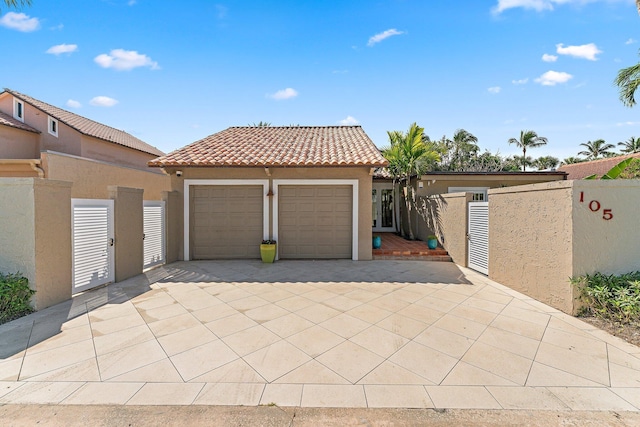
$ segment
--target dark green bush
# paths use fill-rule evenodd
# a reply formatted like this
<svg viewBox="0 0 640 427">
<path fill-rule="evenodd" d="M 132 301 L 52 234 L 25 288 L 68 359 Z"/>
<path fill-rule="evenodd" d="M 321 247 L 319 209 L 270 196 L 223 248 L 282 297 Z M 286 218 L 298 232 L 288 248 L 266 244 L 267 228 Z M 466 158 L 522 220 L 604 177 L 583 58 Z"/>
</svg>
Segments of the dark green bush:
<svg viewBox="0 0 640 427">
<path fill-rule="evenodd" d="M 0 324 L 4 323 L 25 315 L 31 313 L 33 310 L 29 303 L 31 298 L 35 292 L 35 290 L 30 289 L 28 285 L 28 279 L 22 276 L 18 273 L 14 274 L 4 274 L 0 272 Z"/>
<path fill-rule="evenodd" d="M 580 298 L 584 305 L 582 312 L 586 314 L 591 314 L 603 318 L 627 324 L 640 321 L 640 271 L 619 275 L 607 275 L 599 273 L 572 278 L 571 282 L 579 288 Z"/>
</svg>

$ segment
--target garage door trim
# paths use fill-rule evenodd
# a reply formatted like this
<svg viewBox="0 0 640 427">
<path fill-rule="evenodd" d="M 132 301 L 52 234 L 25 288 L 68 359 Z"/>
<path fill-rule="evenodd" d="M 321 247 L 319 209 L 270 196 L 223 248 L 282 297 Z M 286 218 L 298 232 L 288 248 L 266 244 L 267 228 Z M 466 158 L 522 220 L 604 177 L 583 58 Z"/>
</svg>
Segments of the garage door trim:
<svg viewBox="0 0 640 427">
<path fill-rule="evenodd" d="M 184 179 L 184 198 L 183 202 L 184 224 L 183 230 L 184 236 L 184 260 L 190 260 L 189 241 L 190 219 L 189 205 L 190 197 L 190 186 L 212 186 L 216 185 L 225 186 L 231 186 L 236 185 L 240 186 L 261 185 L 263 188 L 263 239 L 269 239 L 269 199 L 267 195 L 269 187 L 269 180 L 253 180 L 249 179 L 245 180 L 239 179 Z"/>
<path fill-rule="evenodd" d="M 358 185 L 359 181 L 356 179 L 348 179 L 344 180 L 336 179 L 315 179 L 305 180 L 283 179 L 273 179 L 273 189 L 276 196 L 273 201 L 273 235 L 275 240 L 278 241 L 278 223 L 279 219 L 278 210 L 278 205 L 279 195 L 278 186 L 283 185 L 348 185 L 352 186 L 352 260 L 358 261 L 358 215 L 359 211 L 358 204 Z"/>
</svg>

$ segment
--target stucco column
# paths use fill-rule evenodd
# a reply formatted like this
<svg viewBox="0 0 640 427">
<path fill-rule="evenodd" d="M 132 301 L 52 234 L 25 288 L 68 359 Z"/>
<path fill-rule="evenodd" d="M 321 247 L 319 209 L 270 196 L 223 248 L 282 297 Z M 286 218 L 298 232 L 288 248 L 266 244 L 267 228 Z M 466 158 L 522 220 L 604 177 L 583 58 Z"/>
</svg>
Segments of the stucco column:
<svg viewBox="0 0 640 427">
<path fill-rule="evenodd" d="M 165 202 L 166 216 L 166 263 L 174 262 L 180 259 L 180 252 L 182 247 L 183 215 L 183 207 L 181 194 L 177 191 L 165 191 L 161 193 L 161 199 Z"/>
<path fill-rule="evenodd" d="M 119 282 L 142 273 L 143 267 L 143 237 L 144 233 L 143 222 L 143 190 L 116 186 L 108 186 L 110 198 L 114 200 L 115 246 L 115 281 Z"/>
</svg>

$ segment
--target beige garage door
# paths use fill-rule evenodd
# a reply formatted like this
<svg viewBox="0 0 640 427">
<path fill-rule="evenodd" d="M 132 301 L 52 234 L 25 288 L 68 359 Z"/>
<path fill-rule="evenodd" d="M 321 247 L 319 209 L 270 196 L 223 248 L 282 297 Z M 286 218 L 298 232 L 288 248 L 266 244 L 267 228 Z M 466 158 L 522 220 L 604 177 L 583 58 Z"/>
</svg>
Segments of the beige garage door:
<svg viewBox="0 0 640 427">
<path fill-rule="evenodd" d="M 259 246 L 263 236 L 263 203 L 262 186 L 195 186 L 191 188 L 190 215 L 190 251 L 194 260 L 217 259 L 260 258 Z"/>
<path fill-rule="evenodd" d="M 330 258 L 352 258 L 352 186 L 312 186 L 304 185 L 302 186 L 279 186 L 279 217 L 278 221 L 279 235 L 279 257 L 284 259 L 289 258 L 315 259 Z"/>
</svg>

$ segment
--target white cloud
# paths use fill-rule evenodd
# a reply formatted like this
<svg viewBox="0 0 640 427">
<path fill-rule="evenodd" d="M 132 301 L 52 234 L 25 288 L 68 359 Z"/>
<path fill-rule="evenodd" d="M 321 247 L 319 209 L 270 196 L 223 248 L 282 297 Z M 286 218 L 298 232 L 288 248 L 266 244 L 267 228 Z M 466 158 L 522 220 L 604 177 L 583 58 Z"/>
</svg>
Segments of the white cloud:
<svg viewBox="0 0 640 427">
<path fill-rule="evenodd" d="M 217 18 L 221 20 L 226 18 L 228 14 L 228 9 L 229 8 L 221 4 L 216 4 L 215 6 L 217 13 Z"/>
<path fill-rule="evenodd" d="M 284 100 L 294 98 L 298 96 L 298 92 L 292 88 L 285 88 L 287 89 L 280 90 L 276 92 L 273 94 L 267 95 L 267 97 L 277 100 Z"/>
<path fill-rule="evenodd" d="M 616 126 L 635 126 L 640 125 L 640 122 L 635 121 L 629 121 L 625 122 L 621 122 L 616 124 Z"/>
<path fill-rule="evenodd" d="M 554 10 L 555 6 L 567 4 L 570 5 L 583 5 L 588 3 L 605 2 L 625 1 L 630 3 L 630 0 L 498 0 L 497 5 L 492 8 L 492 13 L 496 15 L 506 10 L 514 8 L 520 8 L 533 10 L 540 12 L 547 10 L 551 11 Z"/>
<path fill-rule="evenodd" d="M 69 99 L 66 103 L 67 106 L 73 108 L 81 108 L 82 106 L 82 104 L 78 101 L 71 99 Z"/>
<path fill-rule="evenodd" d="M 144 54 L 140 54 L 136 51 L 128 51 L 121 49 L 114 49 L 108 54 L 101 54 L 94 58 L 94 61 L 103 68 L 112 68 L 120 71 L 125 70 L 129 70 L 140 67 L 148 67 L 154 70 L 159 69 L 158 63 L 151 60 L 151 58 Z"/>
<path fill-rule="evenodd" d="M 516 80 L 512 80 L 512 84 L 517 85 L 522 85 L 528 83 L 529 79 L 528 78 L 524 78 L 522 79 Z"/>
<path fill-rule="evenodd" d="M 130 6 L 134 6 L 137 2 L 136 0 L 129 0 L 127 4 Z"/>
<path fill-rule="evenodd" d="M 46 53 L 50 54 L 59 55 L 65 53 L 72 53 L 76 51 L 78 46 L 75 44 L 59 44 L 61 45 L 57 45 L 53 46 L 46 51 Z"/>
<path fill-rule="evenodd" d="M 338 125 L 339 124 L 342 126 L 347 126 L 358 125 L 359 123 L 359 121 L 353 117 L 351 116 L 347 116 L 345 119 L 338 121 Z"/>
<path fill-rule="evenodd" d="M 544 86 L 555 86 L 556 84 L 565 83 L 570 80 L 574 76 L 565 72 L 559 72 L 550 70 L 541 75 L 539 78 L 534 80 Z"/>
<path fill-rule="evenodd" d="M 112 98 L 105 96 L 99 96 L 95 97 L 90 100 L 90 104 L 94 106 L 107 107 L 111 107 L 116 105 L 119 101 L 116 100 Z"/>
<path fill-rule="evenodd" d="M 624 43 L 627 45 L 633 44 L 637 42 L 635 39 L 631 38 L 630 38 Z"/>
<path fill-rule="evenodd" d="M 30 32 L 40 29 L 40 23 L 38 18 L 31 18 L 27 15 L 23 13 L 7 12 L 0 20 L 0 26 L 3 26 L 7 28 L 17 30 L 23 32 Z"/>
<path fill-rule="evenodd" d="M 391 29 L 384 31 L 373 36 L 369 38 L 367 45 L 371 47 L 372 46 L 390 37 L 405 34 L 405 32 L 396 30 L 397 29 Z"/>
<path fill-rule="evenodd" d="M 577 58 L 581 58 L 593 61 L 597 61 L 596 55 L 602 53 L 597 47 L 594 43 L 576 46 L 570 46 L 564 47 L 562 43 L 556 45 L 558 54 L 567 55 L 572 56 Z"/>
<path fill-rule="evenodd" d="M 493 94 L 497 94 L 500 93 L 501 89 L 501 87 L 497 86 L 493 87 L 490 87 L 487 89 L 489 93 Z"/>
<path fill-rule="evenodd" d="M 55 26 L 48 28 L 52 31 L 60 31 L 64 29 L 64 24 L 59 24 L 56 26 Z"/>
<path fill-rule="evenodd" d="M 547 62 L 555 62 L 558 58 L 558 56 L 544 53 L 542 56 L 542 61 Z"/>
</svg>

